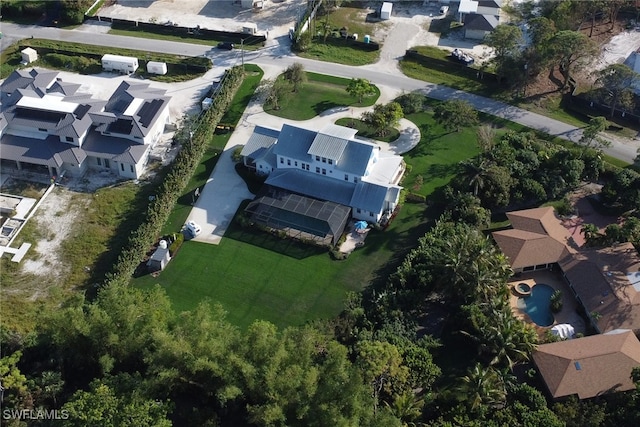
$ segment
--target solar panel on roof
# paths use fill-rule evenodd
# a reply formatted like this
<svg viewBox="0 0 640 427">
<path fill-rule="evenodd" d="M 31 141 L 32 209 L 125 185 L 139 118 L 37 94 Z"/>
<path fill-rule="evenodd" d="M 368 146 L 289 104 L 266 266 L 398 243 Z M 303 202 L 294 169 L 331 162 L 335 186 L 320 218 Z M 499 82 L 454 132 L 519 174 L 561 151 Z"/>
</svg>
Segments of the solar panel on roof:
<svg viewBox="0 0 640 427">
<path fill-rule="evenodd" d="M 21 107 L 16 107 L 14 111 L 15 117 L 20 118 L 39 121 L 40 122 L 57 123 L 65 117 L 67 113 L 55 112 L 56 111 L 37 110 Z"/>
<path fill-rule="evenodd" d="M 158 112 L 165 102 L 161 99 L 153 99 L 155 100 L 145 102 L 139 110 L 137 115 L 138 115 L 140 123 L 145 127 L 149 127 Z"/>
<path fill-rule="evenodd" d="M 126 119 L 119 119 L 114 122 L 110 123 L 107 128 L 108 133 L 109 132 L 123 134 L 130 134 L 133 127 L 133 121 Z"/>
</svg>

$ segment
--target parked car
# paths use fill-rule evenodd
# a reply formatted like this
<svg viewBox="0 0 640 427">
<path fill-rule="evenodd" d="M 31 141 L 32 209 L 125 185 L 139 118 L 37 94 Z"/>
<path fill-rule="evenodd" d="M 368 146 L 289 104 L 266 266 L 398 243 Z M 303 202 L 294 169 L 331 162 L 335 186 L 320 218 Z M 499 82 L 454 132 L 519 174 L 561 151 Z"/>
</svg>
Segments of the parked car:
<svg viewBox="0 0 640 427">
<path fill-rule="evenodd" d="M 447 14 L 449 10 L 449 6 L 443 5 L 442 7 L 441 5 L 440 11 L 439 11 L 441 15 L 445 15 Z"/>
<path fill-rule="evenodd" d="M 218 49 L 227 50 L 233 50 L 234 48 L 234 44 L 229 42 L 219 42 L 217 46 Z"/>
<path fill-rule="evenodd" d="M 198 224 L 193 221 L 188 221 L 186 225 L 186 230 L 189 235 L 193 238 L 197 236 L 201 233 L 201 228 Z"/>
</svg>

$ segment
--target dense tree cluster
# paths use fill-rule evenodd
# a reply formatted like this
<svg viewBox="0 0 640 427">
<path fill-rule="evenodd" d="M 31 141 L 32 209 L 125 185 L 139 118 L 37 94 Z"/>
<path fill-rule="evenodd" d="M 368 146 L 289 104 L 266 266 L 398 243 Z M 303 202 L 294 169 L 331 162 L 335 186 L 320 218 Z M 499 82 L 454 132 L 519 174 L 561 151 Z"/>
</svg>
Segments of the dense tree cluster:
<svg viewBox="0 0 640 427">
<path fill-rule="evenodd" d="M 482 152 L 476 157 L 460 164 L 461 174 L 450 184 L 460 193 L 471 192 L 481 200 L 483 206 L 492 208 L 513 205 L 530 205 L 548 198 L 556 199 L 585 179 L 597 179 L 604 167 L 604 163 L 599 152 L 592 150 L 569 149 L 537 138 L 533 133 L 511 131 L 502 136 L 497 143 L 489 145 L 481 143 Z M 453 198 L 452 204 L 460 203 Z"/>
</svg>

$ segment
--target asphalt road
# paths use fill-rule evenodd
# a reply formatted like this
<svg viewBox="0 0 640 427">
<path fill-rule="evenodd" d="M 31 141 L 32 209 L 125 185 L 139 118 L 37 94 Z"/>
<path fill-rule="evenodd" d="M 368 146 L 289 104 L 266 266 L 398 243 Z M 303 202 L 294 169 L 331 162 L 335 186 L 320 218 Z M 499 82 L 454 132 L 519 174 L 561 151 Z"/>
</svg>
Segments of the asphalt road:
<svg viewBox="0 0 640 427">
<path fill-rule="evenodd" d="M 405 92 L 420 90 L 428 96 L 439 100 L 462 99 L 472 104 L 477 110 L 513 121 L 521 124 L 577 143 L 582 135 L 582 130 L 571 125 L 497 101 L 446 87 L 409 78 L 394 70 L 374 65 L 355 67 L 300 58 L 291 54 L 287 37 L 281 37 L 271 41 L 269 46 L 261 50 L 244 53 L 244 61 L 261 65 L 285 68 L 294 62 L 300 62 L 309 71 L 349 78 L 365 78 L 376 84 L 383 85 Z M 206 56 L 212 59 L 215 67 L 228 67 L 239 63 L 242 55 L 240 51 L 221 51 L 202 45 L 120 36 L 83 31 L 82 27 L 72 30 L 2 23 L 2 31 L 5 37 L 0 41 L 3 47 L 15 40 L 32 37 L 90 44 L 190 56 Z M 637 140 L 625 140 L 608 138 L 612 145 L 603 149 L 606 154 L 629 163 L 633 163 L 640 145 Z"/>
</svg>

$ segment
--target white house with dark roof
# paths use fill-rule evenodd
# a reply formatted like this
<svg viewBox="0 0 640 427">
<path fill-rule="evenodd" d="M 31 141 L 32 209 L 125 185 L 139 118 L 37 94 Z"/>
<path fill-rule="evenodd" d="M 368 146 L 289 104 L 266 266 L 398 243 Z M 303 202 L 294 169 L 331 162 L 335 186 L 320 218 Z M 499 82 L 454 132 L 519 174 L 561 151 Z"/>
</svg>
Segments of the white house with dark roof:
<svg viewBox="0 0 640 427">
<path fill-rule="evenodd" d="M 458 16 L 459 22 L 464 24 L 464 37 L 467 39 L 481 40 L 496 28 L 499 23 L 499 17 L 502 4 L 502 0 L 461 0 L 458 6 Z"/>
<path fill-rule="evenodd" d="M 107 101 L 95 99 L 89 94 L 78 92 L 80 85 L 63 81 L 57 77 L 58 73 L 33 69 L 29 71 L 19 70 L 11 74 L 0 86 L 1 103 L 0 116 L 0 158 L 4 161 L 13 161 L 18 169 L 26 168 L 42 170 L 53 176 L 63 172 L 75 176 L 82 175 L 88 168 L 108 170 L 128 178 L 139 178 L 143 173 L 150 149 L 156 143 L 170 119 L 168 105 L 171 97 L 164 96 L 165 91 L 151 88 L 145 83 L 123 81 Z"/>
<path fill-rule="evenodd" d="M 379 222 L 393 211 L 397 205 L 401 189 L 398 184 L 404 172 L 405 167 L 402 157 L 382 150 L 374 143 L 355 138 L 357 130 L 341 126 L 331 124 L 318 131 L 314 131 L 285 124 L 280 131 L 261 127 L 256 128 L 241 153 L 245 165 L 253 169 L 259 174 L 268 175 L 265 183 L 269 186 L 288 192 L 349 207 L 353 218 L 364 220 L 374 223 Z"/>
</svg>

